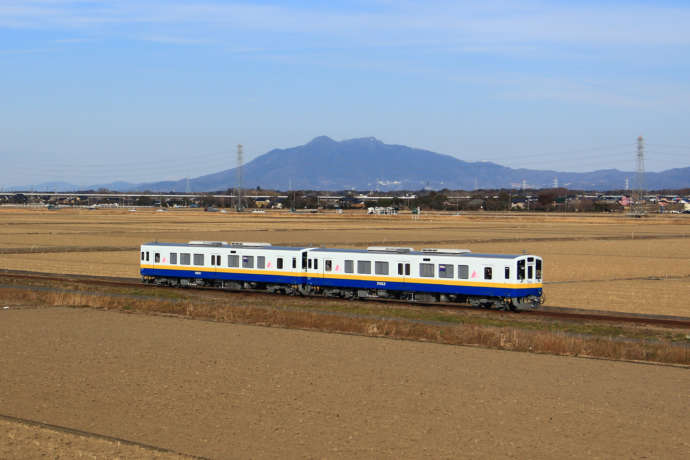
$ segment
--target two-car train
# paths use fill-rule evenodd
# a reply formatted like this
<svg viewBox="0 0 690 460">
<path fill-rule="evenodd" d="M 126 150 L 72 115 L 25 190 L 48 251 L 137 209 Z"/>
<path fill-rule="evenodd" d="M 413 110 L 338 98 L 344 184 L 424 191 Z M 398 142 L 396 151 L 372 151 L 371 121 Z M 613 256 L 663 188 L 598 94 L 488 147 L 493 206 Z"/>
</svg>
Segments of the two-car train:
<svg viewBox="0 0 690 460">
<path fill-rule="evenodd" d="M 150 284 L 174 286 L 206 286 L 229 289 L 258 289 L 270 292 L 297 295 L 318 295 L 347 298 L 387 298 L 429 302 L 437 301 L 465 303 L 476 306 L 506 308 L 517 310 L 535 308 L 542 300 L 542 259 L 534 255 L 477 254 L 464 249 L 423 249 L 417 252 L 411 248 L 389 247 L 370 247 L 365 250 L 273 246 L 267 243 L 235 243 L 200 241 L 191 241 L 187 244 L 154 242 L 141 245 L 140 267 L 143 281 Z"/>
</svg>

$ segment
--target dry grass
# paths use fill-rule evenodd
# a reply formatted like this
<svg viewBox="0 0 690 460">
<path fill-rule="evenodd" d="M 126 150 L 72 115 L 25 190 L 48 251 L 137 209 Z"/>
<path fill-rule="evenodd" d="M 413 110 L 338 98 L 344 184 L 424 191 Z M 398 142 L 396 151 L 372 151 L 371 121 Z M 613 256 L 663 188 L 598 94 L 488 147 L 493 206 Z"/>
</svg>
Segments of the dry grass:
<svg viewBox="0 0 690 460">
<path fill-rule="evenodd" d="M 3 301 L 17 304 L 104 308 L 124 311 L 175 315 L 188 318 L 267 326 L 296 328 L 370 336 L 433 342 L 454 345 L 466 345 L 500 349 L 574 356 L 581 356 L 690 365 L 690 347 L 684 343 L 650 341 L 642 339 L 623 340 L 611 336 L 608 329 L 603 328 L 600 334 L 574 334 L 552 329 L 552 325 L 545 324 L 541 326 L 532 324 L 500 326 L 474 323 L 452 322 L 448 324 L 395 317 L 376 317 L 349 313 L 335 309 L 327 313 L 300 307 L 300 299 L 291 299 L 289 307 L 266 306 L 258 297 L 238 295 L 233 297 L 233 307 L 211 300 L 185 297 L 163 298 L 151 298 L 144 295 L 95 295 L 88 292 L 12 289 L 5 288 L 3 292 Z"/>
<path fill-rule="evenodd" d="M 467 247 L 477 252 L 519 253 L 523 250 L 544 256 L 545 264 L 547 305 L 621 311 L 690 316 L 690 302 L 680 300 L 690 289 L 690 219 L 685 216 L 654 216 L 644 219 L 630 219 L 623 216 L 590 215 L 498 214 L 481 213 L 462 215 L 423 214 L 420 220 L 412 220 L 410 215 L 390 216 L 364 216 L 361 212 L 346 214 L 291 214 L 286 212 L 261 214 L 207 213 L 196 210 L 173 210 L 163 213 L 147 210 L 130 213 L 125 210 L 97 210 L 63 209 L 55 211 L 18 209 L 0 209 L 0 268 L 36 271 L 130 277 L 138 277 L 137 245 L 149 241 L 223 240 L 228 241 L 267 241 L 274 244 L 358 247 L 382 244 L 421 247 Z M 659 283 L 643 281 L 648 278 L 680 278 L 680 281 Z M 577 285 L 547 284 L 578 281 Z M 111 248 L 106 253 L 95 249 Z"/>
</svg>

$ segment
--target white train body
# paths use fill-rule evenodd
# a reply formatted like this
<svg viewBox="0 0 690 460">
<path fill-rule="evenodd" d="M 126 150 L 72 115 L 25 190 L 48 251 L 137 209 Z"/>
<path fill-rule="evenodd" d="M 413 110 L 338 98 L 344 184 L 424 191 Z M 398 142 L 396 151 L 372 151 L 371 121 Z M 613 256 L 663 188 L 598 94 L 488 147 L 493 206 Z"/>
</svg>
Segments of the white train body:
<svg viewBox="0 0 690 460">
<path fill-rule="evenodd" d="M 429 301 L 453 301 L 487 306 L 494 305 L 521 309 L 537 306 L 542 296 L 542 259 L 534 255 L 476 254 L 468 250 L 446 249 L 424 249 L 373 247 L 366 250 L 271 246 L 267 243 L 234 243 L 193 241 L 186 244 L 170 243 L 148 243 L 141 246 L 141 274 L 145 282 L 162 285 L 205 286 L 234 289 L 262 289 L 289 294 L 320 295 L 349 298 L 356 297 L 382 297 Z"/>
</svg>

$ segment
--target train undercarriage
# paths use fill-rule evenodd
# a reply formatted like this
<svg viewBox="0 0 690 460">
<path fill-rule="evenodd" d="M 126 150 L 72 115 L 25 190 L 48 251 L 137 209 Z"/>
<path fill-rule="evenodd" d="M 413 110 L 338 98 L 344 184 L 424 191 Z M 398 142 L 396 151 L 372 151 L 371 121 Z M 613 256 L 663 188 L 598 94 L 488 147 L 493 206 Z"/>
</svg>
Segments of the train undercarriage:
<svg viewBox="0 0 690 460">
<path fill-rule="evenodd" d="M 276 294 L 303 296 L 320 296 L 347 299 L 390 299 L 410 302 L 429 303 L 454 303 L 470 305 L 475 307 L 517 311 L 534 309 L 543 303 L 543 297 L 531 296 L 519 298 L 479 296 L 449 294 L 376 289 L 365 289 L 315 286 L 299 284 L 280 284 L 240 281 L 219 280 L 196 278 L 184 278 L 143 276 L 143 283 L 160 286 L 181 287 L 203 287 L 237 291 L 244 290 L 263 291 Z"/>
</svg>

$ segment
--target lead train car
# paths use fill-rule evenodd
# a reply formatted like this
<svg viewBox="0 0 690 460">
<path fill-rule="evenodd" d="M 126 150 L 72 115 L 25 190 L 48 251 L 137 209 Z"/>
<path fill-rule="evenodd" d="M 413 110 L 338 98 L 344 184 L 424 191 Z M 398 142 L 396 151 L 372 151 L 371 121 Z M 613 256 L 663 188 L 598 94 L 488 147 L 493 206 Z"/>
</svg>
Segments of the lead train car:
<svg viewBox="0 0 690 460">
<path fill-rule="evenodd" d="M 169 243 L 148 243 L 141 246 L 141 274 L 144 282 L 159 285 L 182 286 L 209 286 L 230 289 L 261 289 L 277 293 L 307 295 L 320 295 L 348 298 L 394 298 L 415 301 L 437 301 L 466 303 L 479 306 L 518 309 L 537 307 L 542 299 L 542 258 L 532 255 L 479 254 L 460 249 L 424 249 L 418 252 L 410 248 L 371 247 L 366 250 L 271 246 L 267 243 L 238 243 L 191 241 L 187 244 Z"/>
</svg>

